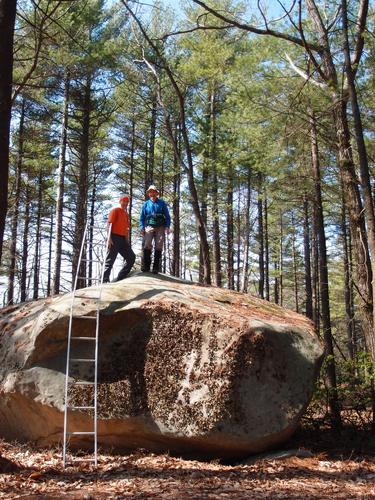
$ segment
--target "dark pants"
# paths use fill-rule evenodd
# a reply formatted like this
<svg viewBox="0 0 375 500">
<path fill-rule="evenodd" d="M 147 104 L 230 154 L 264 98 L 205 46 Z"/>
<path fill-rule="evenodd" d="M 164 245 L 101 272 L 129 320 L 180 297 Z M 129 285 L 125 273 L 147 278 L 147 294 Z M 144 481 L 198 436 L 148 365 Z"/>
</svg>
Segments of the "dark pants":
<svg viewBox="0 0 375 500">
<path fill-rule="evenodd" d="M 123 257 L 124 261 L 124 266 L 120 271 L 115 281 L 123 280 L 129 273 L 135 261 L 135 255 L 129 243 L 128 239 L 124 236 L 119 235 L 112 233 L 111 236 L 112 242 L 112 246 L 108 248 L 105 264 L 105 268 L 103 280 L 104 282 L 108 282 L 109 280 L 111 270 L 118 253 Z"/>
</svg>

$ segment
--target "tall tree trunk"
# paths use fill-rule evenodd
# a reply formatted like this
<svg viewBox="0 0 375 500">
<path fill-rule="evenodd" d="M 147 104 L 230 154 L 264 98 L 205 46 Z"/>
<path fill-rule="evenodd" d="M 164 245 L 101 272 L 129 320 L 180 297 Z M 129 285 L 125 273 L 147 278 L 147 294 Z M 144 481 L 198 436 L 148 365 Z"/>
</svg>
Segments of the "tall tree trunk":
<svg viewBox="0 0 375 500">
<path fill-rule="evenodd" d="M 304 244 L 304 266 L 305 274 L 304 272 L 305 286 L 305 313 L 307 317 L 313 320 L 313 296 L 312 285 L 311 262 L 310 249 L 311 245 L 310 240 L 309 207 L 307 195 L 308 194 L 304 193 L 304 198 L 303 202 L 304 212 L 303 236 Z"/>
<path fill-rule="evenodd" d="M 311 121 L 312 166 L 315 190 L 315 201 L 317 212 L 318 233 L 319 259 L 320 290 L 322 321 L 324 343 L 327 357 L 326 368 L 326 382 L 328 389 L 328 400 L 330 415 L 333 427 L 338 430 L 341 426 L 341 419 L 337 392 L 336 373 L 331 326 L 328 271 L 327 259 L 326 240 L 324 224 L 323 210 L 321 190 L 321 180 L 318 145 L 315 118 L 312 114 Z"/>
<path fill-rule="evenodd" d="M 275 304 L 279 304 L 280 299 L 279 272 L 279 261 L 277 257 L 277 255 L 275 255 L 274 266 L 274 272 L 275 276 L 274 283 L 274 300 Z"/>
<path fill-rule="evenodd" d="M 340 169 L 344 187 L 346 207 L 348 211 L 351 232 L 355 253 L 356 267 L 357 287 L 359 294 L 359 304 L 367 348 L 375 360 L 375 342 L 373 324 L 372 270 L 368 248 L 368 242 L 362 203 L 358 187 L 351 150 L 350 139 L 350 134 L 348 126 L 346 110 L 346 103 L 341 101 L 340 103 L 335 105 L 334 115 L 339 143 L 339 155 Z"/>
<path fill-rule="evenodd" d="M 374 203 L 372 195 L 370 173 L 368 163 L 368 157 L 364 137 L 363 128 L 355 81 L 355 74 L 352 66 L 349 42 L 347 4 L 347 0 L 341 0 L 342 15 L 341 15 L 343 30 L 343 44 L 345 64 L 345 71 L 349 93 L 353 117 L 359 164 L 360 176 L 367 227 L 368 241 L 371 258 L 372 282 L 372 298 L 375 297 L 375 221 Z M 372 331 L 366 335 L 366 343 L 373 360 L 375 361 L 375 333 L 374 329 L 375 323 L 375 308 L 372 304 L 372 311 L 374 316 L 372 322 Z M 366 19 L 368 8 L 368 0 L 361 1 L 362 7 L 365 11 L 363 15 Z"/>
<path fill-rule="evenodd" d="M 33 267 L 33 299 L 35 300 L 39 297 L 40 267 L 40 260 L 41 238 L 41 223 L 42 211 L 43 189 L 42 183 L 43 181 L 43 173 L 40 171 L 38 178 L 38 190 L 37 209 L 36 218 L 35 241 L 34 266 Z"/>
<path fill-rule="evenodd" d="M 279 302 L 278 302 L 282 307 L 283 305 L 283 284 L 284 262 L 283 253 L 284 249 L 283 240 L 284 236 L 283 217 L 283 213 L 280 209 L 280 225 L 279 248 L 279 283 L 278 287 L 279 291 Z"/>
<path fill-rule="evenodd" d="M 73 259 L 72 266 L 73 280 L 77 272 L 81 278 L 77 280 L 77 289 L 86 286 L 86 269 L 85 262 L 81 261 L 80 269 L 78 271 L 78 265 L 79 255 L 82 243 L 87 216 L 88 181 L 89 159 L 90 127 L 91 109 L 91 77 L 88 75 L 84 89 L 82 127 L 80 142 L 79 170 L 78 175 L 78 191 L 77 204 L 75 218 L 75 224 L 73 248 Z"/>
<path fill-rule="evenodd" d="M 154 183 L 155 151 L 156 124 L 157 122 L 157 96 L 156 91 L 152 94 L 151 110 L 150 133 L 149 143 L 148 164 L 147 174 L 146 187 Z"/>
<path fill-rule="evenodd" d="M 233 225 L 234 221 L 233 216 L 233 167 L 229 163 L 227 173 L 227 204 L 226 208 L 227 230 L 227 276 L 228 288 L 232 290 L 234 289 L 234 230 Z"/>
<path fill-rule="evenodd" d="M 312 227 L 313 225 L 312 236 L 312 279 L 313 301 L 313 320 L 315 327 L 316 332 L 320 332 L 320 295 L 319 290 L 320 286 L 319 273 L 319 258 L 318 235 L 318 220 L 316 203 L 314 201 L 313 206 L 313 220 Z"/>
<path fill-rule="evenodd" d="M 241 292 L 247 293 L 248 289 L 249 273 L 249 260 L 250 238 L 250 214 L 251 192 L 251 168 L 248 168 L 247 172 L 246 183 L 246 199 L 245 204 L 244 227 L 244 235 L 243 270 Z"/>
<path fill-rule="evenodd" d="M 237 234 L 236 257 L 236 261 L 237 265 L 236 270 L 236 286 L 235 288 L 239 293 L 240 289 L 240 284 L 241 262 L 241 237 L 242 233 L 241 214 L 241 187 L 239 182 L 238 190 L 239 196 L 238 194 L 237 209 Z"/>
<path fill-rule="evenodd" d="M 0 264 L 2 260 L 2 254 L 4 234 L 8 204 L 9 153 L 9 138 L 10 132 L 11 110 L 12 77 L 13 67 L 13 46 L 14 30 L 16 11 L 16 0 L 0 0 L 0 31 L 1 35 L 0 52 L 1 69 L 0 78 L 0 177 L 1 181 L 0 186 Z"/>
<path fill-rule="evenodd" d="M 134 163 L 136 140 L 136 126 L 134 118 L 132 118 L 131 123 L 131 148 L 130 153 L 129 176 L 129 194 L 130 198 L 129 209 L 129 220 L 132 221 L 133 205 L 134 175 L 134 171 L 135 167 Z M 129 241 L 131 246 L 132 240 L 132 227 L 130 227 L 129 236 Z"/>
<path fill-rule="evenodd" d="M 264 265 L 265 273 L 265 290 L 266 294 L 265 297 L 267 301 L 270 301 L 270 289 L 269 268 L 270 264 L 269 247 L 269 243 L 268 220 L 268 203 L 267 196 L 265 196 L 264 203 L 264 237 L 265 259 Z"/>
<path fill-rule="evenodd" d="M 50 223 L 49 240 L 48 255 L 47 276 L 47 286 L 46 295 L 49 296 L 51 295 L 51 280 L 52 258 L 52 248 L 53 232 L 54 220 L 53 213 L 51 213 L 50 218 Z"/>
<path fill-rule="evenodd" d="M 30 218 L 30 212 L 31 190 L 28 182 L 26 182 L 25 207 L 24 222 L 23 237 L 22 264 L 21 268 L 20 289 L 20 298 L 21 302 L 27 301 L 27 278 L 28 256 L 29 242 L 28 238 L 29 234 Z"/>
<path fill-rule="evenodd" d="M 59 152 L 58 173 L 55 222 L 55 234 L 54 257 L 53 286 L 53 294 L 58 294 L 60 291 L 60 282 L 62 251 L 63 214 L 64 202 L 64 184 L 65 176 L 66 154 L 67 141 L 68 119 L 69 90 L 70 84 L 70 75 L 68 71 L 66 71 L 64 81 L 64 96 L 61 126 Z"/>
<path fill-rule="evenodd" d="M 201 211 L 203 223 L 207 228 L 208 212 L 207 214 L 208 208 L 208 202 L 207 198 L 208 194 L 208 189 L 209 171 L 207 163 L 208 158 L 205 159 L 207 160 L 203 162 L 202 175 L 202 179 L 201 196 L 200 195 L 201 202 Z M 204 282 L 204 258 L 202 246 L 200 246 L 199 259 L 199 282 L 202 283 Z"/>
<path fill-rule="evenodd" d="M 347 225 L 344 201 L 343 199 L 341 215 L 341 231 L 343 246 L 343 256 L 344 278 L 344 290 L 345 312 L 347 339 L 347 346 L 349 359 L 354 362 L 356 348 L 353 302 L 352 291 L 350 261 L 349 253 L 350 251 L 348 243 Z"/>
<path fill-rule="evenodd" d="M 265 283 L 264 274 L 264 242 L 263 219 L 263 208 L 262 185 L 262 174 L 258 172 L 258 251 L 259 271 L 258 292 L 260 297 L 264 299 L 264 281 Z"/>
<path fill-rule="evenodd" d="M 221 254 L 220 233 L 219 214 L 218 191 L 219 190 L 218 183 L 217 158 L 217 132 L 216 117 L 217 113 L 216 108 L 216 104 L 215 89 L 213 88 L 210 95 L 210 152 L 212 171 L 211 188 L 212 210 L 213 249 L 213 257 L 214 263 L 213 267 L 214 275 L 214 282 L 216 286 L 221 287 L 222 285 L 222 275 Z"/>
<path fill-rule="evenodd" d="M 293 272 L 294 280 L 293 278 L 294 286 L 294 292 L 295 310 L 298 314 L 299 310 L 298 289 L 298 267 L 297 263 L 296 246 L 295 224 L 294 216 L 292 213 L 292 226 L 293 230 L 292 235 L 292 254 L 293 268 Z"/>
<path fill-rule="evenodd" d="M 19 128 L 18 145 L 18 155 L 15 176 L 15 182 L 14 205 L 11 223 L 11 232 L 10 255 L 9 277 L 8 286 L 8 304 L 13 304 L 14 296 L 14 289 L 16 269 L 17 239 L 18 224 L 21 189 L 22 170 L 24 147 L 23 148 L 24 140 L 24 132 L 25 110 L 25 99 L 22 100 Z"/>
<path fill-rule="evenodd" d="M 174 165 L 173 188 L 173 248 L 172 271 L 172 276 L 180 277 L 180 269 L 181 265 L 180 252 L 180 199 L 181 177 L 180 169 L 179 165 L 178 160 L 174 153 Z M 175 132 L 177 144 L 180 144 L 179 132 L 179 128 L 176 123 L 176 132 Z"/>
<path fill-rule="evenodd" d="M 94 264 L 93 260 L 95 260 L 96 252 L 93 247 L 94 239 L 94 234 L 95 212 L 96 195 L 97 185 L 97 174 L 94 164 L 91 172 L 93 172 L 92 179 L 92 186 L 90 200 L 90 209 L 88 239 L 89 242 L 88 247 L 88 267 L 87 274 L 89 279 L 89 283 L 91 283 L 90 278 L 94 277 L 95 264 Z"/>
</svg>

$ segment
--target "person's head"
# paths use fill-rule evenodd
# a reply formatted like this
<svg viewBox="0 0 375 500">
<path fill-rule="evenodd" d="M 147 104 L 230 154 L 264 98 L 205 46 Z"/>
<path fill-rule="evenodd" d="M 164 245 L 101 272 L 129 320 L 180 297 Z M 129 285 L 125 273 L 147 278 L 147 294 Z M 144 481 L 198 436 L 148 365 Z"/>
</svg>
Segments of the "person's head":
<svg viewBox="0 0 375 500">
<path fill-rule="evenodd" d="M 125 210 L 126 210 L 127 207 L 129 202 L 129 196 L 125 195 L 119 199 L 119 203 L 122 209 Z"/>
<path fill-rule="evenodd" d="M 146 192 L 146 193 L 150 199 L 151 199 L 154 201 L 156 200 L 159 194 L 159 192 L 155 185 L 150 185 Z"/>
</svg>

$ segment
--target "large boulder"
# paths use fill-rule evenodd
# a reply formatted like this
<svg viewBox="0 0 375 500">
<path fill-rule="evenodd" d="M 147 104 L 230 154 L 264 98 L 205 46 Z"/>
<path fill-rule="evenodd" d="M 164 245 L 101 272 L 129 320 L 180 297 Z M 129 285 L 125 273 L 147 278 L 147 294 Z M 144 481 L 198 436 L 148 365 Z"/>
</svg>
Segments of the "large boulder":
<svg viewBox="0 0 375 500">
<path fill-rule="evenodd" d="M 213 287 L 205 287 L 160 275 L 136 274 L 125 280 L 103 286 L 101 303 L 98 381 L 98 418 L 99 446 L 123 451 L 137 447 L 203 457 L 238 458 L 276 446 L 286 440 L 295 430 L 310 400 L 323 356 L 323 350 L 310 322 L 303 316 L 252 296 Z M 72 295 L 68 294 L 51 299 L 39 300 L 0 310 L 0 436 L 9 439 L 28 440 L 43 446 L 61 442 L 63 433 L 64 391 L 68 323 Z M 92 315 L 95 310 L 95 286 L 78 291 L 81 297 L 75 300 L 74 316 Z M 70 413 L 69 430 L 92 430 L 92 417 L 87 411 L 75 410 Z M 93 399 L 90 386 L 75 385 L 69 390 L 71 405 L 90 405 Z M 77 318 L 73 322 L 73 335 L 94 336 L 94 321 Z M 71 376 L 79 380 L 92 380 L 93 366 L 89 363 L 72 365 Z M 92 357 L 92 341 L 74 341 L 74 357 Z M 92 441 L 84 436 L 75 436 L 70 445 L 82 448 L 90 448 Z"/>
</svg>

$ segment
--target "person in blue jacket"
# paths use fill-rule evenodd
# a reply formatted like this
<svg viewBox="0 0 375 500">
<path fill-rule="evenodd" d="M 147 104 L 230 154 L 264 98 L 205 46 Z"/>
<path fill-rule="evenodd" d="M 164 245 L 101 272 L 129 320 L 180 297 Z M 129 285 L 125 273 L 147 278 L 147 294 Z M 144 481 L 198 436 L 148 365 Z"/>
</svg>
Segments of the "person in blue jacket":
<svg viewBox="0 0 375 500">
<path fill-rule="evenodd" d="M 168 207 L 164 200 L 159 198 L 159 192 L 155 185 L 150 185 L 146 192 L 149 199 L 143 204 L 140 216 L 140 228 L 143 239 L 143 245 L 142 272 L 146 272 L 150 271 L 151 263 L 151 255 L 154 242 L 154 255 L 152 271 L 156 275 L 160 269 L 161 257 L 165 239 L 165 233 L 169 234 L 171 220 Z"/>
</svg>

